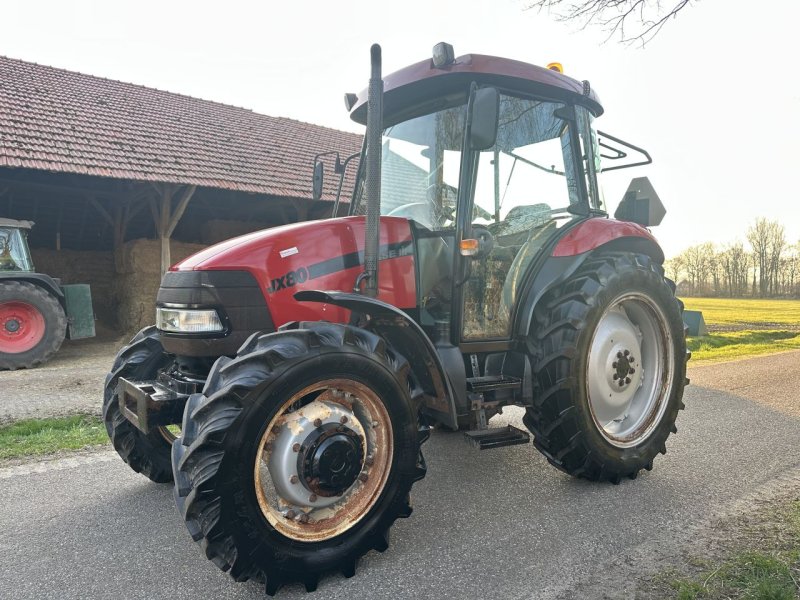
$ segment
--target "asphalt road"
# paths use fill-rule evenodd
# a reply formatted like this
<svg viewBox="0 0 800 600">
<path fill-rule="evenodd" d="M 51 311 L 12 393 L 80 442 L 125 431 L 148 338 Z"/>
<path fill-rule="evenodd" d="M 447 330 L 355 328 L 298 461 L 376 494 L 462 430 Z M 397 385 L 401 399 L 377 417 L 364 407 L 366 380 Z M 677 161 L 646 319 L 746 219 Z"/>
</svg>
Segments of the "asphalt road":
<svg viewBox="0 0 800 600">
<path fill-rule="evenodd" d="M 791 412 L 762 404 L 771 388 L 792 396 L 786 404 L 793 408 L 800 385 L 800 351 L 774 356 L 766 363 L 746 361 L 703 367 L 696 379 L 726 383 L 743 371 L 780 373 L 780 377 L 766 377 L 753 399 L 695 384 L 686 391 L 687 410 L 678 419 L 679 434 L 670 438 L 667 455 L 658 458 L 653 471 L 618 486 L 573 480 L 552 468 L 530 445 L 480 452 L 467 445 L 459 434 L 436 433 L 424 448 L 429 466 L 428 477 L 414 487 L 415 515 L 393 527 L 392 547 L 383 554 L 372 552 L 361 561 L 356 577 L 346 580 L 336 574 L 322 580 L 318 592 L 308 597 L 299 585 L 282 589 L 279 598 L 500 598 L 517 599 L 571 597 L 581 588 L 581 597 L 594 597 L 592 582 L 606 577 L 610 566 L 635 555 L 642 548 L 670 548 L 691 537 L 693 526 L 772 481 L 800 468 L 800 419 Z M 263 598 L 262 586 L 254 583 L 237 584 L 210 564 L 191 540 L 175 511 L 169 486 L 158 486 L 131 472 L 112 452 L 106 452 L 55 461 L 0 469 L 0 598 Z M 610 597 L 628 598 L 630 581 L 621 581 Z"/>
</svg>

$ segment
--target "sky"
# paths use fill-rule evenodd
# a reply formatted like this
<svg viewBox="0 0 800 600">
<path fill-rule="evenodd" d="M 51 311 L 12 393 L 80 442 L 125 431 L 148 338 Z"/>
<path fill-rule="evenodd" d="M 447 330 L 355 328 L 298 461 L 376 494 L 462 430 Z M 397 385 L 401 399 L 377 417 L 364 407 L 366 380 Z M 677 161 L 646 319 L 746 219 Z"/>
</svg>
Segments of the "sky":
<svg viewBox="0 0 800 600">
<path fill-rule="evenodd" d="M 796 60 L 800 3 L 795 0 L 698 0 L 690 4 L 645 47 L 619 44 L 599 28 L 559 22 L 549 13 L 525 9 L 525 0 L 406 0 L 388 3 L 376 0 L 265 2 L 152 1 L 36 0 L 0 3 L 0 55 L 126 81 L 345 130 L 362 132 L 362 127 L 350 121 L 343 102 L 343 93 L 365 89 L 369 73 L 369 46 L 376 41 L 382 45 L 384 74 L 429 57 L 433 45 L 442 40 L 454 44 L 456 55 L 480 52 L 542 65 L 558 60 L 571 77 L 590 80 L 607 111 L 596 123 L 598 128 L 650 151 L 654 165 L 605 174 L 603 184 L 609 208 L 613 211 L 632 177 L 648 175 L 667 210 L 666 218 L 654 231 L 669 257 L 692 244 L 711 241 L 721 245 L 744 239 L 748 226 L 760 215 L 783 223 L 790 244 L 800 241 L 800 195 L 794 183 L 800 161 L 800 80 Z"/>
</svg>

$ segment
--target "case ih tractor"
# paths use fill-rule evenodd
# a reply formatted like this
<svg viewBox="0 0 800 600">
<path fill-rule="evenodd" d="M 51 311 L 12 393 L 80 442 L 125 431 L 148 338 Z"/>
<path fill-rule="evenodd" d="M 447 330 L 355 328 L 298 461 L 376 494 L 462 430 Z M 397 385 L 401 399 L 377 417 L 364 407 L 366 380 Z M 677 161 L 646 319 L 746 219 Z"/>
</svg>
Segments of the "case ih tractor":
<svg viewBox="0 0 800 600">
<path fill-rule="evenodd" d="M 27 241 L 27 233 L 33 226 L 32 222 L 0 218 L 0 370 L 11 370 L 34 367 L 48 360 L 61 346 L 66 336 L 73 340 L 95 336 L 94 319 L 89 286 L 85 284 L 62 286 L 59 281 L 47 275 L 35 272 Z"/>
<path fill-rule="evenodd" d="M 474 446 L 487 449 L 529 442 L 529 433 L 513 427 L 491 428 L 487 421 L 509 405 L 521 406 L 534 444 L 553 466 L 575 477 L 615 483 L 650 469 L 674 427 L 682 402 L 687 354 L 680 306 L 662 269 L 663 253 L 646 226 L 657 224 L 664 212 L 646 180 L 634 180 L 615 216 L 607 216 L 597 180 L 601 155 L 617 161 L 638 148 L 595 131 L 593 121 L 603 110 L 591 87 L 553 70 L 487 55 L 454 56 L 451 45 L 438 44 L 432 57 L 380 79 L 380 47 L 372 48 L 372 76 L 367 94 L 345 96 L 353 120 L 366 125 L 366 136 L 348 216 L 284 226 L 222 242 L 177 264 L 164 276 L 157 300 L 157 326 L 143 329 L 118 355 L 105 386 L 104 418 L 115 448 L 129 466 L 158 482 L 174 481 L 174 496 L 188 529 L 210 560 L 237 580 L 260 579 L 270 595 L 285 583 L 300 582 L 313 591 L 322 574 L 337 571 L 352 577 L 359 557 L 372 549 L 386 551 L 392 522 L 411 515 L 410 490 L 427 472 L 421 449 L 432 426 L 465 431 Z M 323 167 L 315 167 L 318 191 Z"/>
</svg>

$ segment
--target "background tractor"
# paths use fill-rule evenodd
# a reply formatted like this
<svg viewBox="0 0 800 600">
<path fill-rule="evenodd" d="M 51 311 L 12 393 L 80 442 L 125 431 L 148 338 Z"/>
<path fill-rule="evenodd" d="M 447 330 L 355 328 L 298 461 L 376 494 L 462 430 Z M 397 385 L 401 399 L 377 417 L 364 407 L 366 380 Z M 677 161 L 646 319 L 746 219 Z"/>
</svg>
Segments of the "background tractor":
<svg viewBox="0 0 800 600">
<path fill-rule="evenodd" d="M 27 235 L 34 223 L 27 221 L 22 221 L 0 218 L 0 371 L 34 367 L 48 360 L 60 347 L 66 336 L 74 340 L 95 336 L 94 317 L 89 286 L 85 284 L 61 285 L 60 281 L 44 274 L 35 273 L 27 241 Z"/>
<path fill-rule="evenodd" d="M 421 449 L 432 426 L 463 431 L 475 447 L 485 450 L 532 441 L 553 466 L 573 476 L 616 483 L 654 465 L 682 408 L 687 353 L 679 303 L 662 269 L 663 253 L 646 226 L 657 225 L 665 212 L 647 179 L 634 179 L 613 219 L 608 218 L 598 181 L 602 157 L 609 160 L 606 170 L 630 165 L 629 152 L 647 153 L 593 128 L 603 109 L 588 82 L 579 82 L 554 70 L 492 56 L 454 56 L 452 46 L 438 43 L 430 58 L 381 79 L 379 46 L 372 49 L 372 75 L 367 93 L 345 95 L 352 119 L 366 125 L 365 143 L 347 216 L 339 217 L 338 199 L 331 219 L 283 226 L 223 242 L 174 265 L 163 278 L 157 300 L 157 326 L 143 329 L 118 355 L 105 383 L 104 419 L 115 448 L 129 466 L 156 481 L 174 481 L 175 500 L 191 534 L 211 560 L 238 580 L 261 579 L 271 595 L 284 583 L 300 581 L 311 591 L 326 571 L 353 576 L 359 557 L 372 549 L 385 551 L 392 522 L 411 515 L 410 489 L 427 472 Z M 489 428 L 489 419 L 511 404 L 524 408 L 524 427 Z M 314 190 L 321 190 L 325 168 L 314 166 Z"/>
</svg>

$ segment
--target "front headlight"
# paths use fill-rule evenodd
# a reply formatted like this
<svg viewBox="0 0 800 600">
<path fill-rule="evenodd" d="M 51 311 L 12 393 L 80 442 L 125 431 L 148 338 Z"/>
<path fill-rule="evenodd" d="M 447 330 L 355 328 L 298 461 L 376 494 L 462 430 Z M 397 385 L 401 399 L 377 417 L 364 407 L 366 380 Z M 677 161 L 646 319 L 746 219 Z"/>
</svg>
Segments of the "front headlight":
<svg viewBox="0 0 800 600">
<path fill-rule="evenodd" d="M 224 332 L 224 327 L 216 310 L 211 309 L 203 310 L 157 307 L 157 328 L 162 331 L 177 333 L 195 333 Z"/>
</svg>

